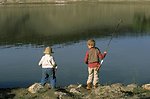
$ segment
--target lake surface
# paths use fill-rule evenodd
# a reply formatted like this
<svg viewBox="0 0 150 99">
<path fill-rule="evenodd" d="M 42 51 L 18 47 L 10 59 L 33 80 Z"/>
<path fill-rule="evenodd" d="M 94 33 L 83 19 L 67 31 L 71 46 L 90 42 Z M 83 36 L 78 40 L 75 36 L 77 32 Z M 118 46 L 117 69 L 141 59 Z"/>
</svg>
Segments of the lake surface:
<svg viewBox="0 0 150 99">
<path fill-rule="evenodd" d="M 89 38 L 93 38 L 96 42 L 96 46 L 100 48 L 101 52 L 105 51 L 108 43 L 114 30 L 120 19 L 123 21 L 120 25 L 111 42 L 109 48 L 108 53 L 100 70 L 100 84 L 113 83 L 125 83 L 123 84 L 137 83 L 139 84 L 150 83 L 150 63 L 149 59 L 150 55 L 149 53 L 150 49 L 150 9 L 149 5 L 145 4 L 124 4 L 90 3 L 78 3 L 74 4 L 57 5 L 53 4 L 29 5 L 0 5 L 0 68 L 0 88 L 17 87 L 27 87 L 36 82 L 39 82 L 41 78 L 41 68 L 38 63 L 42 56 L 45 46 L 51 46 L 55 52 L 53 55 L 58 65 L 57 78 L 57 86 L 65 86 L 71 84 L 75 84 L 79 83 L 86 84 L 87 76 L 88 76 L 87 67 L 83 60 L 87 49 L 86 42 Z"/>
</svg>

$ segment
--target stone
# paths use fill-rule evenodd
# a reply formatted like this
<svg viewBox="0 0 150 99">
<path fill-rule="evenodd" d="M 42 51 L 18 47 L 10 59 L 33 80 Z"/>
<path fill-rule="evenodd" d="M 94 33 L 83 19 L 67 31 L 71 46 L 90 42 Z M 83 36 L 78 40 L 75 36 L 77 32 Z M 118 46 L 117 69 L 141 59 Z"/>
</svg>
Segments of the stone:
<svg viewBox="0 0 150 99">
<path fill-rule="evenodd" d="M 30 93 L 36 93 L 41 89 L 44 87 L 39 83 L 35 83 L 29 87 L 28 90 Z"/>
<path fill-rule="evenodd" d="M 78 85 L 74 85 L 72 84 L 67 87 L 69 88 L 74 88 L 78 87 Z"/>
<path fill-rule="evenodd" d="M 81 88 L 82 86 L 82 84 L 79 84 L 77 87 L 77 89 Z"/>
<path fill-rule="evenodd" d="M 146 84 L 142 85 L 142 88 L 148 90 L 150 90 L 150 84 Z"/>
<path fill-rule="evenodd" d="M 82 93 L 75 88 L 71 88 L 70 91 L 72 93 L 76 94 L 80 94 Z"/>
<path fill-rule="evenodd" d="M 124 92 L 132 92 L 133 94 L 134 89 L 138 87 L 137 86 L 136 84 L 130 84 L 125 87 L 123 87 L 120 89 Z"/>
</svg>

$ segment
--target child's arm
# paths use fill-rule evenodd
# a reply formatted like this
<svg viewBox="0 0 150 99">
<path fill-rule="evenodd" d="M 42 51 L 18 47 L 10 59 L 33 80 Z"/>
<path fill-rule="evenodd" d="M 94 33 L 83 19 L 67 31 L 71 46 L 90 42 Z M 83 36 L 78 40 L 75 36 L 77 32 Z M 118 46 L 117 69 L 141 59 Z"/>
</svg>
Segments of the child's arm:
<svg viewBox="0 0 150 99">
<path fill-rule="evenodd" d="M 40 60 L 38 65 L 41 66 L 43 61 L 43 57 L 42 56 L 41 60 Z"/>
<path fill-rule="evenodd" d="M 104 58 L 105 58 L 105 57 L 107 53 L 105 50 L 103 54 L 100 52 L 100 49 L 98 55 L 101 60 Z"/>
<path fill-rule="evenodd" d="M 107 54 L 107 52 L 105 50 L 103 55 L 104 57 L 104 59 Z"/>
<path fill-rule="evenodd" d="M 52 58 L 50 62 L 53 66 L 53 67 L 57 68 L 57 65 L 53 57 Z"/>
<path fill-rule="evenodd" d="M 88 51 L 87 51 L 85 56 L 84 61 L 87 65 L 88 63 Z"/>
</svg>

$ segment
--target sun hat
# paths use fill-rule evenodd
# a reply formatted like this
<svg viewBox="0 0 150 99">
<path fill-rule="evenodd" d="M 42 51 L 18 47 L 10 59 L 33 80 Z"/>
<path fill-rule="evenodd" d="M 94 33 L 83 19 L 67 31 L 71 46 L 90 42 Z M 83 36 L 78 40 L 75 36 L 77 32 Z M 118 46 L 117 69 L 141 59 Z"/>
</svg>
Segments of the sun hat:
<svg viewBox="0 0 150 99">
<path fill-rule="evenodd" d="M 55 53 L 53 52 L 51 47 L 46 47 L 43 53 L 46 54 L 48 54 Z"/>
</svg>

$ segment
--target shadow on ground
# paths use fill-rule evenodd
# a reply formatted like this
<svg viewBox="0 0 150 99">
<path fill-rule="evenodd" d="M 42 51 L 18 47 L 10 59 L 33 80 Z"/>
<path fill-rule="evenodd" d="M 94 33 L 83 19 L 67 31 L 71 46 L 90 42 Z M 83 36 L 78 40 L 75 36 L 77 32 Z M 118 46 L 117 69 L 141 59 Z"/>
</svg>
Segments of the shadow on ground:
<svg viewBox="0 0 150 99">
<path fill-rule="evenodd" d="M 12 94 L 11 89 L 0 89 L 0 99 L 11 99 L 15 97 L 15 94 Z"/>
</svg>

